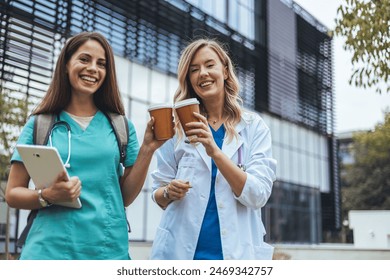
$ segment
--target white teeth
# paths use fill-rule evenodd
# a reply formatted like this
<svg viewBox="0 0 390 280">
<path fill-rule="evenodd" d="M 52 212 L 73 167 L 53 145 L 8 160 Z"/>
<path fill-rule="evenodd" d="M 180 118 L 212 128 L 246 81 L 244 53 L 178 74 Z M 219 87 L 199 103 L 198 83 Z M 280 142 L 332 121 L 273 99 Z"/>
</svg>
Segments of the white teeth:
<svg viewBox="0 0 390 280">
<path fill-rule="evenodd" d="M 82 76 L 81 79 L 91 82 L 95 82 L 98 80 L 95 78 L 86 76 Z"/>
<path fill-rule="evenodd" d="M 207 86 L 212 84 L 212 82 L 203 82 L 205 83 L 201 83 L 200 86 L 203 87 Z"/>
</svg>

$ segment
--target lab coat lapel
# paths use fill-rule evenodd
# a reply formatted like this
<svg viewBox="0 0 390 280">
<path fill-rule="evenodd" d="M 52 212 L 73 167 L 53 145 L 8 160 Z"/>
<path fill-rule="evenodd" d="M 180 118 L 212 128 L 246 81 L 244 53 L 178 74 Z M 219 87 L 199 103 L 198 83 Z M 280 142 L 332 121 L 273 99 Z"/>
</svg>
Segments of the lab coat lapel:
<svg viewBox="0 0 390 280">
<path fill-rule="evenodd" d="M 226 136 L 222 147 L 222 151 L 230 158 L 233 156 L 242 144 L 243 142 L 242 138 L 240 134 L 241 130 L 246 126 L 246 122 L 242 119 L 241 120 L 236 126 L 236 130 L 238 134 L 239 134 L 237 139 L 233 137 L 233 140 L 228 143 L 228 141 L 226 141 Z M 205 149 L 203 145 L 199 144 L 195 146 L 195 147 L 202 158 L 203 160 L 206 164 L 209 170 L 211 170 L 211 160 L 209 156 L 207 154 Z"/>
<path fill-rule="evenodd" d="M 237 138 L 233 138 L 231 142 L 226 141 L 226 136 L 222 147 L 222 151 L 231 159 L 233 156 L 241 146 L 243 143 L 243 141 L 240 133 L 243 128 L 244 128 L 246 124 L 244 120 L 242 118 L 240 122 L 240 123 L 237 124 L 235 128 L 238 134 L 238 136 Z"/>
<path fill-rule="evenodd" d="M 205 163 L 210 171 L 211 171 L 211 158 L 208 156 L 204 146 L 203 145 L 199 143 L 200 144 L 195 145 L 195 147 L 198 152 Z"/>
</svg>

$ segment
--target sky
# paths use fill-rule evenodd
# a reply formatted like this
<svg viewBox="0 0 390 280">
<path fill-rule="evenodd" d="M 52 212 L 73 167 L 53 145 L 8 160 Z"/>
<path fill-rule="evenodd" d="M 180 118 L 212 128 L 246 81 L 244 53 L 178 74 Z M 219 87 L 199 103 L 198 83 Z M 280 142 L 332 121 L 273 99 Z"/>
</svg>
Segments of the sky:
<svg viewBox="0 0 390 280">
<path fill-rule="evenodd" d="M 382 92 L 381 96 L 375 92 L 375 88 L 367 89 L 362 89 L 349 85 L 348 81 L 352 73 L 352 66 L 351 61 L 352 53 L 344 50 L 343 47 L 344 39 L 336 35 L 333 40 L 333 45 L 334 55 L 333 59 L 335 104 L 336 134 L 339 133 L 360 130 L 372 130 L 376 124 L 384 121 L 384 110 L 388 107 L 390 110 L 390 93 Z M 335 19 L 337 15 L 337 9 L 343 1 L 341 0 L 293 0 L 299 5 L 312 15 L 321 23 L 329 29 L 333 30 L 335 26 Z"/>
</svg>

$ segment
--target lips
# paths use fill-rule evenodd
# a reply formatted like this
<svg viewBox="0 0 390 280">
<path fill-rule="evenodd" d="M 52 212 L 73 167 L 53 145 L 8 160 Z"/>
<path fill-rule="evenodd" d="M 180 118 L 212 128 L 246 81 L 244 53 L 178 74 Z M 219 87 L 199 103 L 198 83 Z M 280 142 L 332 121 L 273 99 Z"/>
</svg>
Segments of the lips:
<svg viewBox="0 0 390 280">
<path fill-rule="evenodd" d="M 204 87 L 206 87 L 213 84 L 213 81 L 206 81 L 199 84 L 199 86 L 203 88 Z"/>
<path fill-rule="evenodd" d="M 97 78 L 96 78 L 89 76 L 80 76 L 80 78 L 84 81 L 90 82 L 92 83 L 96 83 L 98 81 Z"/>
</svg>

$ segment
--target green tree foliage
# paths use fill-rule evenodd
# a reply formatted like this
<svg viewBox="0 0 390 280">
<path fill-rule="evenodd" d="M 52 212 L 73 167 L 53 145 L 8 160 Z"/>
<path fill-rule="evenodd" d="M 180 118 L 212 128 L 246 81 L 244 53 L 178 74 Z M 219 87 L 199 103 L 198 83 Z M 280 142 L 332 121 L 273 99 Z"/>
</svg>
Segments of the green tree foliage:
<svg viewBox="0 0 390 280">
<path fill-rule="evenodd" d="M 353 151 L 355 162 L 349 166 L 345 166 L 346 171 L 343 177 L 346 186 L 342 190 L 343 208 L 345 216 L 349 210 L 390 210 L 390 111 L 385 114 L 385 119 L 383 124 L 378 124 L 373 131 L 358 134 L 353 137 Z"/>
<path fill-rule="evenodd" d="M 18 94 L 17 93 L 3 87 L 0 80 L 0 202 L 5 200 L 5 185 L 1 181 L 7 181 L 9 162 L 13 147 L 19 135 L 21 127 L 23 126 L 26 121 L 28 108 L 28 100 L 26 96 L 19 99 L 17 98 Z M 6 222 L 6 228 L 5 247 L 6 259 L 10 259 L 11 257 L 9 253 L 9 244 L 10 238 L 9 229 L 10 209 L 7 205 Z"/>
<path fill-rule="evenodd" d="M 26 97 L 20 99 L 16 97 L 17 93 L 5 88 L 0 85 L 0 146 L 0 179 L 6 179 L 8 170 L 9 162 L 13 147 L 19 135 L 21 127 L 25 124 L 27 116 L 28 106 L 28 102 Z"/>
<path fill-rule="evenodd" d="M 352 51 L 353 55 L 352 59 L 353 73 L 349 81 L 349 83 L 359 87 L 367 88 L 368 87 L 376 87 L 376 92 L 381 93 L 383 84 L 384 84 L 388 93 L 390 92 L 389 73 L 390 75 L 390 0 L 343 0 L 343 4 L 338 9 L 337 13 L 335 33 L 346 38 L 344 49 Z"/>
</svg>

